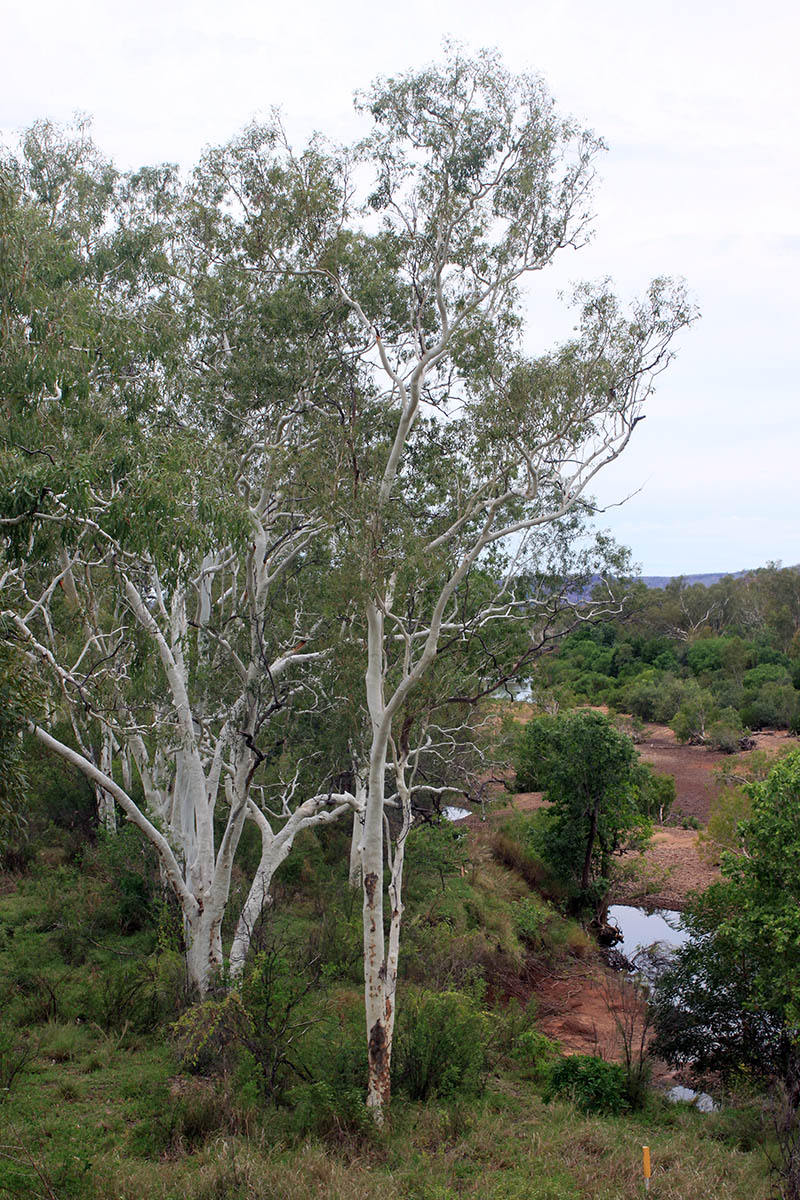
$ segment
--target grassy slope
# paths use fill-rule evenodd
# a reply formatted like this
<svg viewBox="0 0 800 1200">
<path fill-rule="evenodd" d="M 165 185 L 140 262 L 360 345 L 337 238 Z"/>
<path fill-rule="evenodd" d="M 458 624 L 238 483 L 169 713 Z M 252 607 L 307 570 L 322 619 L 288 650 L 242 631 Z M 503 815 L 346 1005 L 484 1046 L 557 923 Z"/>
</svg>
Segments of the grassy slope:
<svg viewBox="0 0 800 1200">
<path fill-rule="evenodd" d="M 663 1199 L 696 1197 L 765 1200 L 770 1194 L 765 1163 L 753 1126 L 734 1112 L 707 1117 L 656 1102 L 644 1113 L 624 1118 L 585 1118 L 567 1104 L 544 1104 L 534 1083 L 511 1061 L 498 1057 L 482 1098 L 420 1104 L 395 1100 L 391 1127 L 379 1135 L 332 1130 L 324 1140 L 298 1136 L 291 1111 L 237 1098 L 229 1086 L 179 1074 L 168 1033 L 172 996 L 168 977 L 160 1023 L 150 1032 L 136 1032 L 136 1004 L 125 998 L 128 963 L 154 962 L 154 933 L 75 935 L 91 914 L 103 914 L 103 884 L 86 871 L 49 878 L 47 873 L 0 897 L 0 995 L 5 1043 L 0 1034 L 0 1073 L 27 1040 L 35 1053 L 0 1102 L 0 1197 L 102 1200 L 251 1200 L 308 1198 L 442 1200 L 458 1197 L 539 1200 L 622 1200 L 641 1196 L 640 1145 L 650 1144 L 654 1165 L 653 1194 Z M 493 863 L 451 877 L 447 889 L 420 874 L 410 880 L 408 988 L 420 963 L 442 970 L 439 944 L 461 944 L 466 955 L 490 944 L 509 966 L 520 953 L 508 913 L 525 891 L 521 881 Z M 331 899 L 320 894 L 304 915 L 311 928 Z M 160 982 L 172 960 L 166 951 L 155 973 Z M 357 1005 L 357 987 L 339 988 Z"/>
</svg>

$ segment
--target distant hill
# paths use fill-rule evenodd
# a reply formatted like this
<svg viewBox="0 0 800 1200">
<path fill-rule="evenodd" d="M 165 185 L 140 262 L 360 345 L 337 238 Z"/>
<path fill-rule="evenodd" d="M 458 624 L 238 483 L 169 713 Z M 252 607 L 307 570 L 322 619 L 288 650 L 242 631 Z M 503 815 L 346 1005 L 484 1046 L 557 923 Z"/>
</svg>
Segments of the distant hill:
<svg viewBox="0 0 800 1200">
<path fill-rule="evenodd" d="M 690 586 L 699 583 L 706 587 L 715 584 L 725 577 L 741 578 L 750 574 L 751 570 L 741 570 L 734 572 L 726 572 L 695 574 L 687 574 L 682 576 Z M 649 588 L 664 588 L 674 578 L 679 576 L 642 576 L 641 580 Z"/>
<path fill-rule="evenodd" d="M 744 570 L 712 573 L 688 574 L 682 576 L 690 586 L 698 583 L 706 587 L 713 585 L 725 577 L 742 578 L 752 574 L 754 569 L 746 569 Z M 641 576 L 641 581 L 649 588 L 663 588 L 677 576 Z M 800 571 L 800 564 L 795 564 L 784 569 Z"/>
</svg>

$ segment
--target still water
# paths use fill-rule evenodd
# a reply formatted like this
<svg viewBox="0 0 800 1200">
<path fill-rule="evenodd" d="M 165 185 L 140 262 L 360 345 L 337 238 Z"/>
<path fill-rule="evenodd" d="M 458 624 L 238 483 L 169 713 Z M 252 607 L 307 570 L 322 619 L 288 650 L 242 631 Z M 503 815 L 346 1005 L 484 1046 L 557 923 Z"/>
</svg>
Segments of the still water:
<svg viewBox="0 0 800 1200">
<path fill-rule="evenodd" d="M 643 909 L 625 905 L 612 905 L 608 911 L 609 924 L 619 926 L 624 938 L 617 946 L 628 959 L 632 959 L 639 950 L 650 946 L 657 942 L 669 947 L 676 947 L 684 943 L 688 937 L 687 932 L 683 929 L 679 912 L 665 909 L 656 909 L 649 912 Z"/>
<path fill-rule="evenodd" d="M 445 817 L 452 821 L 459 821 L 471 815 L 471 810 L 455 806 L 445 806 L 442 811 Z"/>
<path fill-rule="evenodd" d="M 609 923 L 617 925 L 623 933 L 623 941 L 616 946 L 630 961 L 639 951 L 657 943 L 672 948 L 678 947 L 688 939 L 688 934 L 682 926 L 680 913 L 672 910 L 657 909 L 650 912 L 632 906 L 616 905 L 610 907 L 608 913 Z M 672 1101 L 693 1104 L 699 1111 L 706 1113 L 715 1111 L 718 1105 L 708 1093 L 695 1091 L 682 1085 L 676 1085 L 667 1092 L 667 1097 Z"/>
</svg>

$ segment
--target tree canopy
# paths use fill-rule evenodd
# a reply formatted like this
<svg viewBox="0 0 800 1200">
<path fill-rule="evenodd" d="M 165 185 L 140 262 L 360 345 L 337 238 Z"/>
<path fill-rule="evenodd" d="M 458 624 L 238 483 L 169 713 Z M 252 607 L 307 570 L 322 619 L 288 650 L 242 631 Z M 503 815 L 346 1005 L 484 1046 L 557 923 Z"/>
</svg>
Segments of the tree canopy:
<svg viewBox="0 0 800 1200">
<path fill-rule="evenodd" d="M 257 826 L 263 849 L 227 956 L 232 973 L 240 972 L 277 868 L 301 828 L 354 813 L 353 875 L 362 878 L 369 1102 L 378 1114 L 388 1099 L 406 839 L 420 805 L 459 787 L 441 765 L 481 755 L 471 714 L 479 698 L 524 674 L 542 647 L 565 629 L 590 579 L 597 583 L 595 611 L 613 604 L 609 581 L 624 566 L 625 554 L 592 528 L 591 480 L 625 450 L 679 331 L 694 317 L 683 286 L 660 278 L 630 307 L 619 302 L 607 281 L 578 289 L 574 337 L 535 359 L 522 352 L 520 286 L 564 249 L 586 243 L 599 138 L 559 114 L 539 78 L 508 73 L 495 54 L 470 57 L 452 45 L 443 64 L 379 81 L 358 101 L 370 130 L 359 145 L 336 151 L 318 137 L 296 152 L 277 117 L 208 152 L 188 179 L 166 166 L 119 174 L 80 129 L 70 135 L 39 125 L 3 164 L 2 365 L 8 376 L 6 436 L 0 458 L 0 527 L 4 536 L 3 629 L 49 688 L 49 714 L 66 714 L 73 736 L 57 739 L 48 720 L 32 723 L 39 741 L 85 771 L 109 825 L 117 805 L 152 842 L 182 908 L 193 980 L 202 992 L 227 958 L 220 934 L 245 821 Z"/>
<path fill-rule="evenodd" d="M 602 907 L 608 887 L 613 856 L 651 831 L 642 794 L 647 780 L 630 737 L 616 729 L 606 714 L 591 710 L 577 710 L 552 716 L 543 716 L 529 721 L 519 736 L 516 756 L 518 789 L 543 791 L 550 805 L 539 840 L 543 854 L 562 878 L 578 886 L 580 901 Z"/>
</svg>

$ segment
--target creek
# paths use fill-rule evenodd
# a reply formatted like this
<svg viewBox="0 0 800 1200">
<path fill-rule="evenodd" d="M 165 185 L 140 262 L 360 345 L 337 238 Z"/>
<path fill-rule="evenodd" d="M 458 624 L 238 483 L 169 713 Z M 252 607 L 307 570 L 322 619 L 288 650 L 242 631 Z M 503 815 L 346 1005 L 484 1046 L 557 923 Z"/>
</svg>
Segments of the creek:
<svg viewBox="0 0 800 1200">
<path fill-rule="evenodd" d="M 687 941 L 688 935 L 683 928 L 679 911 L 664 909 L 647 910 L 626 905 L 612 905 L 608 911 L 609 923 L 618 927 L 622 933 L 624 939 L 616 946 L 630 961 L 641 950 L 657 943 L 670 948 L 675 948 Z"/>
<path fill-rule="evenodd" d="M 650 911 L 626 905 L 614 905 L 609 908 L 607 916 L 610 924 L 618 926 L 624 938 L 617 946 L 626 958 L 632 961 L 638 952 L 657 943 L 667 948 L 676 948 L 688 940 L 688 934 L 681 923 L 681 914 L 675 910 L 657 909 Z M 682 1085 L 675 1085 L 666 1093 L 669 1101 L 690 1103 L 702 1113 L 714 1112 L 719 1106 L 707 1092 L 699 1092 Z"/>
<path fill-rule="evenodd" d="M 453 821 L 459 821 L 471 815 L 471 810 L 455 806 L 445 806 L 442 811 L 446 819 Z"/>
</svg>

